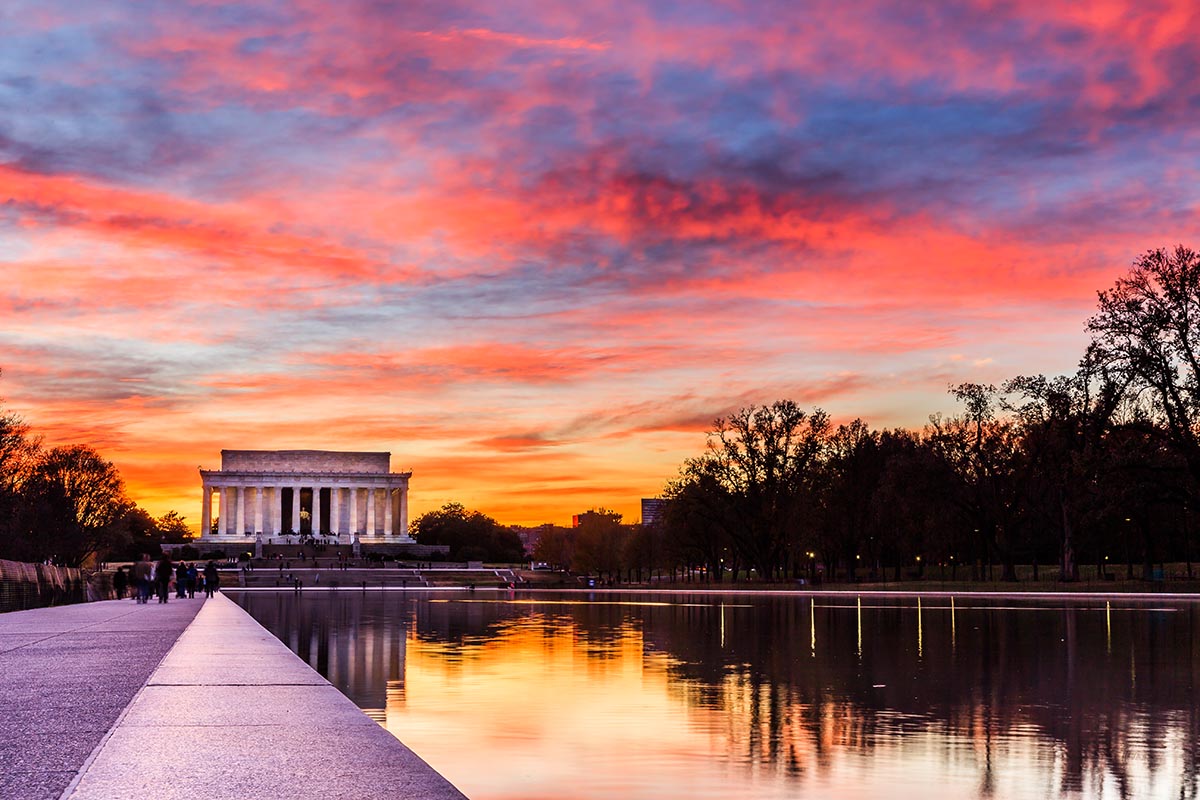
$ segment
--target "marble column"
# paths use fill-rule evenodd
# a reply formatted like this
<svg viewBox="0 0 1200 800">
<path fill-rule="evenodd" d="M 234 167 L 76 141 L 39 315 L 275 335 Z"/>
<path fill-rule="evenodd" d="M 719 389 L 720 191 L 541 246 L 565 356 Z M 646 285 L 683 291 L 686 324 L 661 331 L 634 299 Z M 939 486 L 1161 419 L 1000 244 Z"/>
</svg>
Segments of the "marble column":
<svg viewBox="0 0 1200 800">
<path fill-rule="evenodd" d="M 340 515 L 341 508 L 340 497 L 341 489 L 336 486 L 331 487 L 330 506 L 330 531 L 333 536 L 339 537 L 341 532 Z"/>
<path fill-rule="evenodd" d="M 383 534 L 385 538 L 390 539 L 394 536 L 393 521 L 393 506 L 394 496 L 390 487 L 386 487 L 383 492 L 383 497 L 385 501 L 384 508 L 384 527 Z"/>
<path fill-rule="evenodd" d="M 226 486 L 217 486 L 216 489 L 218 497 L 218 506 L 217 537 L 224 535 L 229 523 L 226 490 Z"/>
<path fill-rule="evenodd" d="M 359 534 L 358 495 L 358 487 L 351 487 L 347 490 L 348 494 L 348 500 L 350 507 L 350 525 L 351 541 Z"/>
<path fill-rule="evenodd" d="M 265 487 L 258 486 L 254 488 L 254 524 L 253 531 L 256 535 L 264 532 L 265 503 Z"/>
<path fill-rule="evenodd" d="M 408 525 L 408 490 L 405 485 L 398 490 L 399 495 L 400 536 L 409 536 Z"/>
<path fill-rule="evenodd" d="M 321 532 L 321 487 L 315 484 L 312 490 L 312 524 L 311 528 L 313 536 L 319 536 Z"/>
<path fill-rule="evenodd" d="M 273 496 L 272 501 L 272 518 L 271 531 L 274 536 L 279 536 L 282 530 L 282 486 L 276 485 L 272 487 Z"/>
<path fill-rule="evenodd" d="M 299 486 L 293 486 L 291 525 L 294 534 L 298 535 L 301 529 L 300 520 L 300 512 L 301 508 L 300 501 L 300 494 L 301 490 Z"/>
<path fill-rule="evenodd" d="M 202 489 L 202 514 L 200 536 L 207 539 L 211 536 L 212 498 L 212 487 L 205 483 Z"/>
<path fill-rule="evenodd" d="M 376 536 L 377 525 L 376 520 L 376 490 L 373 486 L 368 488 L 367 492 L 367 507 L 366 511 L 367 523 L 367 530 L 366 535 L 372 538 Z"/>
<path fill-rule="evenodd" d="M 236 536 L 237 512 L 237 488 L 233 486 L 226 486 L 226 508 L 228 512 L 228 518 L 223 524 L 223 528 L 225 535 L 231 537 Z"/>
<path fill-rule="evenodd" d="M 245 502 L 247 487 L 238 487 L 235 489 L 236 495 L 236 521 L 235 536 L 242 539 L 245 535 L 246 510 Z"/>
</svg>

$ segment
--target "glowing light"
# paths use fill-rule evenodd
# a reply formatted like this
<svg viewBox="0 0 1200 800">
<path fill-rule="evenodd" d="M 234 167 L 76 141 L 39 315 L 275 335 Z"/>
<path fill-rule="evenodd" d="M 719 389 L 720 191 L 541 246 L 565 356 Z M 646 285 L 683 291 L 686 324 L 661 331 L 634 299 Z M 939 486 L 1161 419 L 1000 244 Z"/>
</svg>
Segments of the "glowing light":
<svg viewBox="0 0 1200 800">
<path fill-rule="evenodd" d="M 918 657 L 923 659 L 923 635 L 922 612 L 921 598 L 918 596 L 917 603 L 918 641 Z"/>
<path fill-rule="evenodd" d="M 956 620 L 955 599 L 951 595 L 950 600 L 951 644 L 952 653 L 956 653 Z"/>
<path fill-rule="evenodd" d="M 816 659 L 816 642 L 815 619 L 815 610 L 816 604 L 814 600 L 810 602 L 810 642 L 811 656 Z"/>
<path fill-rule="evenodd" d="M 856 599 L 857 644 L 857 657 L 861 660 L 862 656 L 863 644 L 862 631 L 861 598 Z"/>
</svg>

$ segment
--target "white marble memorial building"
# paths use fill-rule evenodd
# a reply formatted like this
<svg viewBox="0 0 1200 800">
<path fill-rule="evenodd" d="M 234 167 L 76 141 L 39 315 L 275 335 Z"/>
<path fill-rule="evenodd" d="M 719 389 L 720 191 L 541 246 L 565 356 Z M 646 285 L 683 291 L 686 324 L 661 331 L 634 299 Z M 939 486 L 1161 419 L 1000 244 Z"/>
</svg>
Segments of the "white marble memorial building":
<svg viewBox="0 0 1200 800">
<path fill-rule="evenodd" d="M 221 470 L 200 470 L 202 485 L 202 538 L 208 542 L 246 542 L 261 537 L 262 541 L 296 541 L 301 534 L 336 538 L 341 543 L 413 543 L 407 532 L 409 472 L 390 473 L 390 452 L 344 452 L 305 450 L 258 451 L 248 450 L 222 450 Z M 213 530 L 213 494 L 217 495 L 217 530 Z"/>
</svg>

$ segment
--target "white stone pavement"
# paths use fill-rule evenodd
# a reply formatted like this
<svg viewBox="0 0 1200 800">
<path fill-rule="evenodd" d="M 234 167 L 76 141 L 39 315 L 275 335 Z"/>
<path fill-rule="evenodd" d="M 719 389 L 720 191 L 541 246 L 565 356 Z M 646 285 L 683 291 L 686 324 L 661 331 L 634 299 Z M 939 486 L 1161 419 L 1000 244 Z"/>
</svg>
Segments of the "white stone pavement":
<svg viewBox="0 0 1200 800">
<path fill-rule="evenodd" d="M 410 798 L 463 800 L 462 793 L 369 717 L 227 597 L 209 599 L 63 795 L 71 799 L 140 797 L 218 800 L 222 798 Z"/>
</svg>

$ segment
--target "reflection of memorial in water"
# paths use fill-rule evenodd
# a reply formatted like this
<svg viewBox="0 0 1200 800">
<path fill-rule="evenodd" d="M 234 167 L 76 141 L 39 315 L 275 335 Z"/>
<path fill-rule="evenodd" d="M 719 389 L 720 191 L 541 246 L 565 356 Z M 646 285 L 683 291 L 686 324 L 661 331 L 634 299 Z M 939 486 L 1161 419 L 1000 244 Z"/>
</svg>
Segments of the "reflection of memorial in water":
<svg viewBox="0 0 1200 800">
<path fill-rule="evenodd" d="M 621 780 L 662 788 L 665 780 L 733 781 L 727 796 L 782 797 L 812 787 L 915 797 L 937 784 L 950 796 L 1009 796 L 1043 786 L 1050 796 L 1102 797 L 1121 786 L 1126 796 L 1197 797 L 1197 606 L 1183 603 L 1168 611 L 1107 605 L 1059 607 L 1014 602 L 1004 609 L 961 598 L 912 600 L 681 597 L 678 605 L 628 602 L 590 603 L 344 594 L 244 597 L 240 602 L 378 719 L 385 708 L 388 727 L 449 775 L 454 769 L 435 760 L 470 753 L 471 769 L 508 770 L 531 753 L 581 769 L 617 773 Z M 472 797 L 513 797 L 486 789 Z"/>
<path fill-rule="evenodd" d="M 354 592 L 333 592 L 306 596 L 307 602 L 301 602 L 289 592 L 254 595 L 251 610 L 257 620 L 373 718 L 383 723 L 389 702 L 403 702 L 405 651 L 408 633 L 412 625 L 412 606 L 401 593 L 390 596 L 397 602 L 384 609 L 379 609 Z"/>
</svg>

